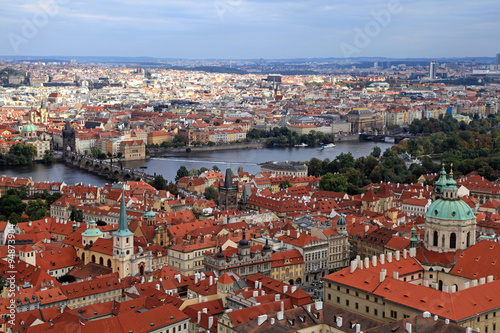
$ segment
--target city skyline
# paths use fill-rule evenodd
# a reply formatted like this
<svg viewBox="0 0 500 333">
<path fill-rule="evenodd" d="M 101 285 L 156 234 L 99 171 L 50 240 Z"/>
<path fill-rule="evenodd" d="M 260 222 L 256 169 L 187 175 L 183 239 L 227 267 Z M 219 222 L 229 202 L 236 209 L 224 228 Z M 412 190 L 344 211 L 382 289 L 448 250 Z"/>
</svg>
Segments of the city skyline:
<svg viewBox="0 0 500 333">
<path fill-rule="evenodd" d="M 329 57 L 339 58 L 364 57 L 426 58 L 495 56 L 500 48 L 500 43 L 495 34 L 500 25 L 497 19 L 500 9 L 499 3 L 489 0 L 476 2 L 422 1 L 400 2 L 396 0 L 383 1 L 367 4 L 360 1 L 342 1 L 333 5 L 323 1 L 302 2 L 296 1 L 274 1 L 270 2 L 235 0 L 214 0 L 202 4 L 188 1 L 159 4 L 155 2 L 140 3 L 118 1 L 75 3 L 64 0 L 38 2 L 27 1 L 5 4 L 0 26 L 4 32 L 0 40 L 4 46 L 2 53 L 7 55 L 72 56 L 145 56 L 167 58 L 207 59 L 211 58 L 234 59 L 269 58 L 279 59 Z"/>
</svg>

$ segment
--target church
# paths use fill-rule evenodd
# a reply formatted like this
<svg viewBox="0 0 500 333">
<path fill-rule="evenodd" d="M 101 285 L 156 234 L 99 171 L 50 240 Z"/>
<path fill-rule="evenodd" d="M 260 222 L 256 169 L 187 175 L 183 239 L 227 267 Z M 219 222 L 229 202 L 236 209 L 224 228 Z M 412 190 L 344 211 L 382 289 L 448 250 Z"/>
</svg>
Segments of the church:
<svg viewBox="0 0 500 333">
<path fill-rule="evenodd" d="M 151 251 L 143 251 L 140 246 L 134 246 L 134 234 L 129 230 L 127 221 L 124 190 L 122 188 L 122 196 L 118 228 L 112 235 L 112 238 L 105 238 L 103 233 L 99 230 L 95 221 L 91 221 L 85 231 L 79 235 L 67 238 L 67 242 L 75 247 L 77 254 L 85 264 L 92 263 L 98 264 L 110 269 L 113 273 L 118 272 L 120 278 L 131 276 L 143 275 L 152 271 L 152 262 L 153 256 Z M 76 223 L 73 227 L 76 233 Z"/>
</svg>

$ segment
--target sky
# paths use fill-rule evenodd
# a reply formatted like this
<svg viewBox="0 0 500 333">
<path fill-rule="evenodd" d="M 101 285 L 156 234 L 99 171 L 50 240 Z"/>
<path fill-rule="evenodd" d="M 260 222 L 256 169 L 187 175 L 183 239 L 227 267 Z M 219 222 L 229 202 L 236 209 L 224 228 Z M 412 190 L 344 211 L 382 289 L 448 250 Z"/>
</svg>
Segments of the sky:
<svg viewBox="0 0 500 333">
<path fill-rule="evenodd" d="M 494 0 L 293 0 L 125 0 L 0 0 L 0 55 L 55 56 L 146 56 L 162 58 L 199 59 L 258 59 L 317 58 L 332 57 L 339 58 L 360 57 L 423 58 L 495 56 L 500 50 L 500 0 Z"/>
</svg>

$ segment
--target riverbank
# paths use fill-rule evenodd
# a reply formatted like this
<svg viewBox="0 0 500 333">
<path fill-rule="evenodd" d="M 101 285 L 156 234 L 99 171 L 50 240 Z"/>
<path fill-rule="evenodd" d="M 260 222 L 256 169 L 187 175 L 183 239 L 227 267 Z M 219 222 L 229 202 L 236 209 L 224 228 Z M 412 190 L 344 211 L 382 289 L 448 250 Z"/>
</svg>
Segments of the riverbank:
<svg viewBox="0 0 500 333">
<path fill-rule="evenodd" d="M 344 136 L 340 135 L 336 135 L 335 138 L 335 143 L 344 142 L 355 141 L 359 141 L 359 134 L 354 134 L 352 135 L 346 135 Z"/>
<path fill-rule="evenodd" d="M 187 147 L 167 148 L 149 149 L 149 156 L 156 157 L 161 156 L 165 154 L 174 154 L 190 152 L 211 152 L 227 150 L 246 149 L 262 148 L 267 146 L 265 142 L 252 142 L 248 143 L 239 143 L 225 144 L 210 146 L 197 146 Z"/>
</svg>

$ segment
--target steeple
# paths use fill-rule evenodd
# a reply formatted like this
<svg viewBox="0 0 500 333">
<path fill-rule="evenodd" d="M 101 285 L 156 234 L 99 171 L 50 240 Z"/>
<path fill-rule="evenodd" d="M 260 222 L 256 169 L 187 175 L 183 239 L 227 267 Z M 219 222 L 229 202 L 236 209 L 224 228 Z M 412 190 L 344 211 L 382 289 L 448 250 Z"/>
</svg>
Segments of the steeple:
<svg viewBox="0 0 500 333">
<path fill-rule="evenodd" d="M 229 189 L 233 187 L 232 184 L 232 172 L 230 168 L 227 168 L 226 170 L 225 183 L 224 187 L 227 189 Z"/>
<path fill-rule="evenodd" d="M 411 248 L 416 248 L 418 240 L 416 236 L 416 229 L 414 225 L 413 226 L 411 230 L 410 247 Z"/>
<path fill-rule="evenodd" d="M 134 234 L 128 229 L 128 224 L 126 212 L 125 201 L 125 197 L 124 188 L 122 188 L 122 194 L 120 212 L 118 230 L 113 234 L 120 236 L 130 236 Z"/>
<path fill-rule="evenodd" d="M 443 192 L 444 188 L 447 184 L 447 180 L 446 171 L 443 164 L 441 171 L 440 171 L 440 178 L 436 181 L 435 186 L 435 193 L 439 195 L 441 195 Z"/>
</svg>

